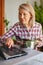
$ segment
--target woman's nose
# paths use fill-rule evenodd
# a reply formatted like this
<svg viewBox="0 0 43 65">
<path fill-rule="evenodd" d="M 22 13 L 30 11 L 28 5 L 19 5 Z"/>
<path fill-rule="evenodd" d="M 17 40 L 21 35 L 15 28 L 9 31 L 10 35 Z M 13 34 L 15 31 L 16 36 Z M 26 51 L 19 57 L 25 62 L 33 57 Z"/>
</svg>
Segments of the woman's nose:
<svg viewBox="0 0 43 65">
<path fill-rule="evenodd" d="M 24 15 L 22 13 L 21 18 L 24 18 Z"/>
</svg>

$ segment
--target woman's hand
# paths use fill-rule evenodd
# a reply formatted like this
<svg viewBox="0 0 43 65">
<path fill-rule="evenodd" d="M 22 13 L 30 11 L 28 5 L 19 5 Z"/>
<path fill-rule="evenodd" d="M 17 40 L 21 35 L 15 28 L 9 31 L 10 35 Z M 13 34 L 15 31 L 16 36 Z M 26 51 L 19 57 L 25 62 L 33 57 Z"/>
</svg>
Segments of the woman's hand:
<svg viewBox="0 0 43 65">
<path fill-rule="evenodd" d="M 40 48 L 42 45 L 43 47 L 43 44 L 41 40 L 36 40 L 35 44 L 36 42 L 36 46 L 35 48 L 37 51 L 39 47 Z"/>
<path fill-rule="evenodd" d="M 6 44 L 4 45 L 6 45 L 10 48 L 14 46 L 14 43 L 12 39 L 11 38 L 7 38 L 9 39 L 6 39 Z"/>
</svg>

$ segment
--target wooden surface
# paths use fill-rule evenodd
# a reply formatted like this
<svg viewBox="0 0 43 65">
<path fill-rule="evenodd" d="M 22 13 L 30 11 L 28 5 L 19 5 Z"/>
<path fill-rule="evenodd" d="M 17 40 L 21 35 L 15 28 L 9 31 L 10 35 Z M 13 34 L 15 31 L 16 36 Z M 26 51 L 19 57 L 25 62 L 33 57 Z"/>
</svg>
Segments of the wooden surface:
<svg viewBox="0 0 43 65">
<path fill-rule="evenodd" d="M 4 33 L 4 0 L 0 0 L 0 35 L 1 37 Z"/>
</svg>

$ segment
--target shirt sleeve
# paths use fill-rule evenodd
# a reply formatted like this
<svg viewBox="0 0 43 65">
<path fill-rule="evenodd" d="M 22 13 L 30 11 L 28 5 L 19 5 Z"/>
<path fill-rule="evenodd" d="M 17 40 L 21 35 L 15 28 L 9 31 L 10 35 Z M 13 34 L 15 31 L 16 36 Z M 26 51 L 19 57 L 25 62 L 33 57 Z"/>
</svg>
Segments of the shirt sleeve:
<svg viewBox="0 0 43 65">
<path fill-rule="evenodd" d="M 16 26 L 14 25 L 10 30 L 1 37 L 1 39 L 5 39 L 15 36 L 17 31 L 16 30 Z"/>
<path fill-rule="evenodd" d="M 39 37 L 42 41 L 42 35 L 43 37 L 42 32 L 42 25 L 40 23 L 39 33 Z"/>
</svg>

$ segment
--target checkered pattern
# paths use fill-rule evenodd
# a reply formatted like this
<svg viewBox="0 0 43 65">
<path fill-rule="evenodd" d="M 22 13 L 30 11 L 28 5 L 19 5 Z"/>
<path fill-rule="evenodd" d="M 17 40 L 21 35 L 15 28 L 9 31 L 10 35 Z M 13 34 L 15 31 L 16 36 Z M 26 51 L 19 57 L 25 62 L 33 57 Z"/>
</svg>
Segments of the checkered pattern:
<svg viewBox="0 0 43 65">
<path fill-rule="evenodd" d="M 29 39 L 30 40 L 39 38 L 42 39 L 42 28 L 41 24 L 40 24 L 36 22 L 35 23 L 32 28 L 31 28 L 27 30 L 27 28 L 20 24 L 19 23 L 19 22 L 15 24 L 14 25 L 3 37 L 2 35 L 2 39 L 5 39 L 9 37 L 18 36 L 22 39 Z"/>
</svg>

